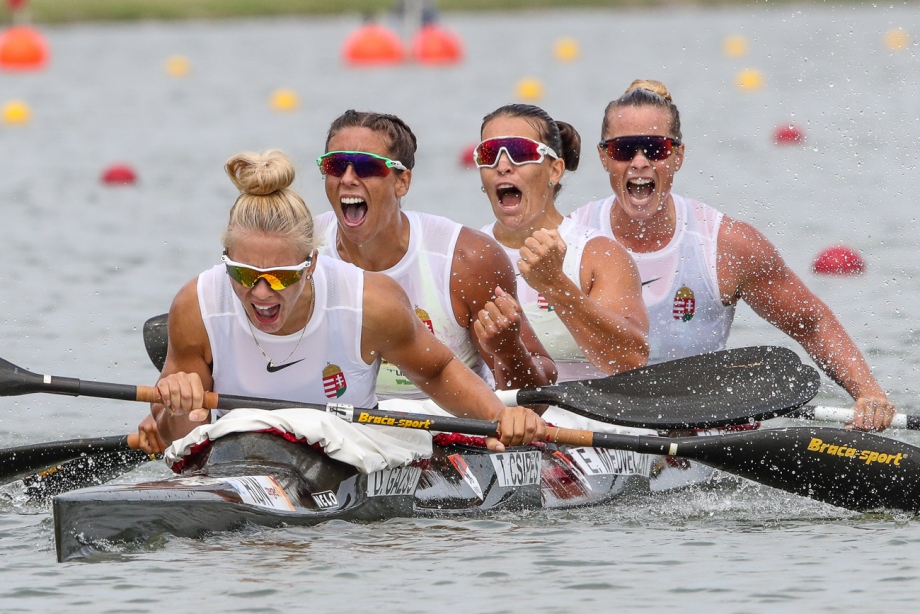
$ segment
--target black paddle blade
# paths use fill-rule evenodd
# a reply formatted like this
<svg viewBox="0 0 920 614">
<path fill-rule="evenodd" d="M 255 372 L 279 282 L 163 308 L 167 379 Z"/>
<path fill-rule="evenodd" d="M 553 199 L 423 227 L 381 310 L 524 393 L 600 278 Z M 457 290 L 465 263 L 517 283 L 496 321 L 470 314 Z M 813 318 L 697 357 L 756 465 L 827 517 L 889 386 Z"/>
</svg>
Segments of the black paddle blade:
<svg viewBox="0 0 920 614">
<path fill-rule="evenodd" d="M 36 392 L 42 389 L 44 382 L 44 377 L 21 368 L 1 358 L 0 359 L 0 396 L 12 396 L 28 394 Z"/>
<path fill-rule="evenodd" d="M 0 450 L 0 483 L 5 483 L 23 475 L 41 470 L 78 457 L 106 452 L 130 450 L 127 443 L 127 435 L 107 437 L 69 440 L 28 445 Z"/>
<path fill-rule="evenodd" d="M 858 511 L 869 511 L 882 509 L 920 512 L 920 448 L 895 440 L 868 433 L 831 428 L 794 427 L 741 432 L 709 437 L 689 437 L 676 440 L 675 455 L 698 460 L 706 464 L 760 483 L 847 509 Z"/>
<path fill-rule="evenodd" d="M 143 327 L 143 337 L 146 350 L 151 361 L 158 370 L 162 371 L 166 358 L 168 342 L 168 329 L 167 324 L 168 314 L 163 314 L 152 317 L 146 321 Z"/>
<path fill-rule="evenodd" d="M 648 366 L 601 379 L 565 382 L 554 386 L 519 391 L 517 399 L 520 404 L 550 403 L 596 420 L 622 425 L 662 430 L 717 427 L 763 420 L 781 415 L 806 403 L 817 394 L 821 378 L 814 368 L 803 364 L 795 352 L 782 347 L 758 346 L 710 353 Z"/>
<path fill-rule="evenodd" d="M 103 484 L 155 459 L 141 450 L 126 449 L 72 459 L 48 468 L 32 475 L 22 478 L 23 492 L 31 503 L 44 503 L 56 495 L 74 490 Z"/>
</svg>

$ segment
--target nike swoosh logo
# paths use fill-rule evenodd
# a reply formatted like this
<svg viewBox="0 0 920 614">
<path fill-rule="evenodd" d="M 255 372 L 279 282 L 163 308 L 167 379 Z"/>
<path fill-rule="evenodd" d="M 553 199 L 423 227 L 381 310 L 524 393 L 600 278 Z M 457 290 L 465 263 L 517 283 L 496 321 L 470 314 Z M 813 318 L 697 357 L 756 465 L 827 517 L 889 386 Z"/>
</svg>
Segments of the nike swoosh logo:
<svg viewBox="0 0 920 614">
<path fill-rule="evenodd" d="M 266 368 L 268 372 L 273 373 L 281 370 L 288 367 L 296 364 L 304 360 L 303 358 L 299 360 L 288 363 L 279 365 L 266 364 Z"/>
<path fill-rule="evenodd" d="M 660 280 L 662 278 L 658 277 L 660 278 L 657 278 L 646 281 L 641 282 L 641 286 L 645 286 L 656 281 Z"/>
</svg>

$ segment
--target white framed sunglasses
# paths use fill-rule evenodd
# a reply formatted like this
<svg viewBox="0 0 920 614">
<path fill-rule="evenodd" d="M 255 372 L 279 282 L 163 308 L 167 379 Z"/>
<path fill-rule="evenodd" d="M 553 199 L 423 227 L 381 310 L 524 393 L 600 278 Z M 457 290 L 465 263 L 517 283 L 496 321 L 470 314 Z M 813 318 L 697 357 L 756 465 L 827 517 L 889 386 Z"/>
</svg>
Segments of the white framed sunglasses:
<svg viewBox="0 0 920 614">
<path fill-rule="evenodd" d="M 546 144 L 525 137 L 511 136 L 500 136 L 481 141 L 474 151 L 474 160 L 478 168 L 494 168 L 498 163 L 503 150 L 512 163 L 517 165 L 541 163 L 547 154 L 555 159 L 559 158 L 558 154 Z"/>
</svg>

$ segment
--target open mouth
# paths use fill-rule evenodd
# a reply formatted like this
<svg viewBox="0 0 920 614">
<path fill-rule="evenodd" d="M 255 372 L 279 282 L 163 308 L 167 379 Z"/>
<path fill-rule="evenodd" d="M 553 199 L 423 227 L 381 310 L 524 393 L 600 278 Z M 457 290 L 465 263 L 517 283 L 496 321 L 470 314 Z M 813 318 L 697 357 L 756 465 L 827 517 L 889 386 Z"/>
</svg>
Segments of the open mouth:
<svg viewBox="0 0 920 614">
<path fill-rule="evenodd" d="M 500 206 L 509 208 L 519 205 L 522 199 L 522 192 L 514 185 L 505 183 L 497 186 L 496 191 L 496 195 Z"/>
<path fill-rule="evenodd" d="M 361 197 L 344 197 L 340 199 L 340 203 L 345 224 L 349 226 L 358 226 L 365 220 L 368 210 L 367 203 Z"/>
<path fill-rule="evenodd" d="M 255 317 L 259 323 L 265 325 L 272 324 L 277 320 L 280 313 L 280 304 L 276 304 L 271 306 L 259 306 L 251 303 Z"/>
<path fill-rule="evenodd" d="M 655 189 L 656 185 L 654 180 L 645 178 L 635 178 L 627 181 L 626 186 L 627 191 L 630 197 L 638 205 L 646 204 L 651 201 L 655 194 Z"/>
</svg>

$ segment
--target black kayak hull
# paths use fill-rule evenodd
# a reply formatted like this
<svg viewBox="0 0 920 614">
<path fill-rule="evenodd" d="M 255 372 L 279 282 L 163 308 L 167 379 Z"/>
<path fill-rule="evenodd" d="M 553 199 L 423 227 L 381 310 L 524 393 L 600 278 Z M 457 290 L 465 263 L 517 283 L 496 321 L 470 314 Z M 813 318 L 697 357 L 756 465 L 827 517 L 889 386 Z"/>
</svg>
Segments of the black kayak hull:
<svg viewBox="0 0 920 614">
<path fill-rule="evenodd" d="M 124 543 L 142 543 L 161 535 L 197 538 L 213 533 L 248 527 L 312 526 L 333 519 L 352 521 L 377 521 L 395 517 L 473 515 L 496 511 L 586 506 L 608 502 L 633 489 L 648 490 L 649 455 L 590 448 L 521 447 L 500 454 L 464 444 L 436 445 L 432 457 L 410 466 L 363 474 L 353 467 L 330 458 L 320 450 L 267 433 L 241 433 L 221 438 L 187 464 L 180 476 L 148 482 L 104 485 L 60 494 L 53 498 L 54 529 L 58 561 L 72 560 Z"/>
</svg>

